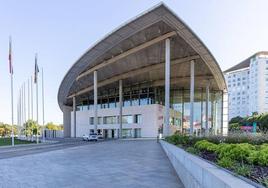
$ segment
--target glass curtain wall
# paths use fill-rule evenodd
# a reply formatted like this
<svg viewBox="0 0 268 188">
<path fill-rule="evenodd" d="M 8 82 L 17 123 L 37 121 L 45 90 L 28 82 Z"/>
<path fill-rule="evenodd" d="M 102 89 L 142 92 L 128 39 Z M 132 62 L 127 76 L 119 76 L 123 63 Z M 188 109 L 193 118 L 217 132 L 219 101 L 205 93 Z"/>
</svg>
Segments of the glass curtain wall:
<svg viewBox="0 0 268 188">
<path fill-rule="evenodd" d="M 210 90 L 209 94 L 208 109 L 208 114 L 206 115 L 206 88 L 201 88 L 199 89 L 195 89 L 194 98 L 194 134 L 199 135 L 204 134 L 206 127 L 206 122 L 208 122 L 208 127 L 211 134 L 217 134 L 221 133 L 222 117 L 222 91 L 218 91 Z M 170 124 L 175 126 L 176 130 L 180 132 L 189 133 L 190 127 L 190 90 L 188 89 L 179 88 L 173 89 L 171 87 L 170 96 L 170 103 L 171 113 Z M 123 107 L 156 104 L 165 105 L 164 99 L 165 95 L 164 87 L 153 87 L 147 86 L 143 87 L 137 85 L 135 86 L 123 88 Z M 113 108 L 117 108 L 119 105 L 119 99 L 118 88 L 116 89 L 111 89 L 98 93 L 98 109 Z M 81 99 L 77 106 L 77 111 L 86 110 L 94 110 L 94 105 L 93 96 L 90 96 L 86 99 Z"/>
</svg>

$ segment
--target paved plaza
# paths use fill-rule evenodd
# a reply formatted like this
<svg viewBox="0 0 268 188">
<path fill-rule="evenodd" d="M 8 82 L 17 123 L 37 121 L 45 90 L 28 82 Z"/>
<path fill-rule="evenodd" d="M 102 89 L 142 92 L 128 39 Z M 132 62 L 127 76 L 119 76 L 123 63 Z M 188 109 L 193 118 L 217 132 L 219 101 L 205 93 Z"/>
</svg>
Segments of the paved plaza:
<svg viewBox="0 0 268 188">
<path fill-rule="evenodd" d="M 165 187 L 170 188 L 183 186 L 176 174 L 168 159 L 159 144 L 151 140 L 140 140 L 138 141 L 110 141 L 73 147 L 41 153 L 26 155 L 15 157 L 0 159 L 0 167 L 1 171 L 0 176 L 0 187 L 6 187 L 10 188 L 15 187 L 92 187 L 117 187 L 137 188 L 144 187 Z"/>
</svg>

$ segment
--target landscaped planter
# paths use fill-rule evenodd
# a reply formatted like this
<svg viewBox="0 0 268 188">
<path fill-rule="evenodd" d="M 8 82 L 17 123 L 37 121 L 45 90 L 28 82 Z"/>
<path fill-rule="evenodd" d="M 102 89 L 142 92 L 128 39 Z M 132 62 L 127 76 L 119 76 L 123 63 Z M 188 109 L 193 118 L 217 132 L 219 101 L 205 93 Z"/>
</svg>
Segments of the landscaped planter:
<svg viewBox="0 0 268 188">
<path fill-rule="evenodd" d="M 225 170 L 202 159 L 189 153 L 178 147 L 165 141 L 161 140 L 160 143 L 181 180 L 186 188 L 194 188 L 198 187 L 207 188 L 243 188 L 264 187 L 258 184 L 250 183 L 250 181 L 247 182 L 233 175 Z"/>
</svg>

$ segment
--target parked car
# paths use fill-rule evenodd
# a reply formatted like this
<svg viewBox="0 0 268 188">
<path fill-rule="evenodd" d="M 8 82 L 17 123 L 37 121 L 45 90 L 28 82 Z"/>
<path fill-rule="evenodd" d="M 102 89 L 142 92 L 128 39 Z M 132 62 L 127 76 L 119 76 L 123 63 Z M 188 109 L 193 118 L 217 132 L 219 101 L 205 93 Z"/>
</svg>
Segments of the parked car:
<svg viewBox="0 0 268 188">
<path fill-rule="evenodd" d="M 95 133 L 91 133 L 90 135 L 89 133 L 88 141 L 98 141 L 98 135 Z"/>
<path fill-rule="evenodd" d="M 98 139 L 103 139 L 103 135 L 99 133 L 98 135 Z"/>
<path fill-rule="evenodd" d="M 89 141 L 89 135 L 83 135 L 83 141 Z"/>
</svg>

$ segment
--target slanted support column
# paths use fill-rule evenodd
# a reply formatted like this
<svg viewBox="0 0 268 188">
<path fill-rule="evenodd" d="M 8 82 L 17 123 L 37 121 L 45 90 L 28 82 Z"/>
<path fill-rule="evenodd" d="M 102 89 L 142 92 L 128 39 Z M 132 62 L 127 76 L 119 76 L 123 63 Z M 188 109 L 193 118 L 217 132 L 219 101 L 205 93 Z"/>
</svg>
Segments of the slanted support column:
<svg viewBox="0 0 268 188">
<path fill-rule="evenodd" d="M 73 133 L 74 138 L 76 138 L 76 98 L 74 95 L 73 100 L 73 129 L 74 133 L 73 131 L 74 135 Z"/>
<path fill-rule="evenodd" d="M 195 63 L 193 59 L 191 62 L 190 60 L 190 135 L 193 135 L 194 121 L 194 80 L 195 72 L 194 63 Z"/>
<path fill-rule="evenodd" d="M 98 109 L 97 110 L 98 106 L 97 108 L 98 103 L 97 105 L 98 100 L 97 95 L 98 95 L 97 86 L 97 71 L 94 71 L 94 133 L 97 133 L 98 115 L 97 113 Z"/>
<path fill-rule="evenodd" d="M 209 111 L 208 113 L 209 109 L 209 102 L 210 98 L 209 100 L 210 92 L 210 88 L 209 90 L 210 86 L 210 81 L 208 81 L 206 88 L 206 112 L 205 110 L 206 116 L 206 120 L 205 124 L 206 122 L 205 126 L 206 130 L 205 128 L 205 135 L 208 136 L 209 132 L 209 124 L 208 126 L 209 120 Z"/>
<path fill-rule="evenodd" d="M 163 133 L 165 137 L 168 136 L 169 136 L 169 127 L 170 109 L 170 40 L 169 38 L 165 40 L 165 123 L 163 129 Z"/>
<path fill-rule="evenodd" d="M 118 134 L 119 138 L 122 138 L 122 115 L 123 99 L 123 93 L 122 80 L 119 80 L 119 136 Z"/>
</svg>

